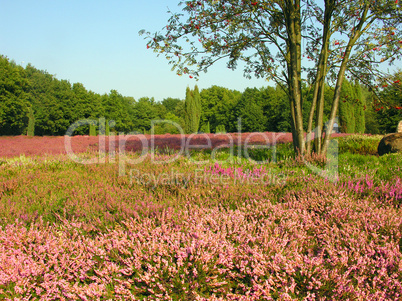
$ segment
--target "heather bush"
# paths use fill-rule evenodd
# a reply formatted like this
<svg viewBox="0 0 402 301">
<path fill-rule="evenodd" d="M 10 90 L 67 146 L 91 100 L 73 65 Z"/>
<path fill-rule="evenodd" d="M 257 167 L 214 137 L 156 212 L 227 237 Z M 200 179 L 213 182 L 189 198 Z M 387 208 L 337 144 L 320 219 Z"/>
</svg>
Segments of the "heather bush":
<svg viewBox="0 0 402 301">
<path fill-rule="evenodd" d="M 331 299 L 400 300 L 402 290 L 402 257 L 399 244 L 401 238 L 400 227 L 402 220 L 399 208 L 373 206 L 373 201 L 367 198 L 357 199 L 339 193 L 320 191 L 299 191 L 285 202 L 274 204 L 268 199 L 246 199 L 235 210 L 219 206 L 209 207 L 189 204 L 180 211 L 168 207 L 151 216 L 130 218 L 100 235 L 93 237 L 86 235 L 86 225 L 72 220 L 62 220 L 60 225 L 45 224 L 40 220 L 26 229 L 23 224 L 13 223 L 0 230 L 1 251 L 0 292 L 5 299 L 28 297 L 44 299 L 99 299 L 198 300 L 264 300 L 299 300 L 303 299 L 318 300 Z"/>
<path fill-rule="evenodd" d="M 276 163 L 271 149 L 250 148 L 255 161 L 268 160 L 263 164 L 257 164 L 236 151 L 232 154 L 224 147 L 215 152 L 217 161 L 212 160 L 211 150 L 191 151 L 191 159 L 181 156 L 169 163 L 162 163 L 178 155 L 171 147 L 161 147 L 151 153 L 139 164 L 127 164 L 124 175 L 119 174 L 119 161 L 123 158 L 117 153 L 103 156 L 104 163 L 86 165 L 73 162 L 67 156 L 22 156 L 0 160 L 0 300 L 312 300 L 400 300 L 402 296 L 402 157 L 396 153 L 380 157 L 342 151 L 338 157 L 339 176 L 337 181 L 332 181 L 313 172 L 304 162 L 320 167 L 331 163 L 332 157 L 293 158 L 291 145 L 277 145 Z M 98 158 L 97 151 L 77 154 L 83 160 Z M 139 158 L 139 154 L 126 153 L 129 159 Z M 193 162 L 206 160 L 203 165 Z"/>
</svg>

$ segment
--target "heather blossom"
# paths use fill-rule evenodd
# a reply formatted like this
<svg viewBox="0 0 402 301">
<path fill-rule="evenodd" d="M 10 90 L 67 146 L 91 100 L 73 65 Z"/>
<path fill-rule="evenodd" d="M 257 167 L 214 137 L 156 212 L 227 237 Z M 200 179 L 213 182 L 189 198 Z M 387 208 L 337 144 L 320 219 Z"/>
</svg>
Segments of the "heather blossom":
<svg viewBox="0 0 402 301">
<path fill-rule="evenodd" d="M 298 159 L 258 165 L 243 161 L 232 163 L 207 162 L 200 170 L 204 177 L 225 177 L 225 183 L 199 180 L 200 168 L 183 157 L 167 164 L 153 164 L 151 155 L 135 167 L 139 174 L 152 172 L 157 177 L 175 170 L 185 176 L 187 181 L 148 183 L 130 181 L 129 175 L 119 176 L 119 166 L 112 162 L 84 165 L 67 160 L 62 156 L 30 156 L 3 160 L 0 169 L 0 300 L 281 300 L 402 300 L 402 217 L 401 206 L 402 178 L 399 156 L 382 159 L 394 162 L 392 166 L 380 166 L 375 178 L 358 166 L 340 161 L 340 180 L 335 183 L 310 172 Z M 257 182 L 270 177 L 279 181 Z M 159 154 L 163 160 L 171 154 Z"/>
</svg>

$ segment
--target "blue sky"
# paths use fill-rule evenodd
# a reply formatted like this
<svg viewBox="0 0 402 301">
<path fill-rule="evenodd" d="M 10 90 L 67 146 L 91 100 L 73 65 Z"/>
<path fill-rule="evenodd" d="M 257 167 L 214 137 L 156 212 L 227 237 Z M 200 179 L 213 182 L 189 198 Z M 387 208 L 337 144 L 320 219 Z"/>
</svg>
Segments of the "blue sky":
<svg viewBox="0 0 402 301">
<path fill-rule="evenodd" d="M 80 82 L 89 90 L 102 94 L 114 89 L 126 96 L 132 96 L 136 99 L 144 96 L 153 97 L 159 102 L 167 97 L 184 98 L 186 86 L 193 87 L 196 83 L 201 89 L 216 85 L 242 91 L 247 87 L 258 87 L 267 86 L 268 82 L 262 79 L 245 79 L 241 68 L 234 71 L 227 69 L 224 62 L 212 67 L 208 73 L 202 73 L 198 82 L 185 76 L 181 77 L 177 76 L 163 56 L 157 57 L 153 50 L 147 50 L 144 38 L 138 35 L 139 30 L 144 29 L 154 32 L 165 26 L 169 17 L 167 7 L 176 12 L 182 10 L 178 6 L 179 0 L 117 0 L 113 1 L 95 0 L 57 0 L 0 0 L 0 53 L 24 66 L 29 63 L 41 70 L 45 70 L 59 79 L 68 79 L 71 83 Z"/>
</svg>

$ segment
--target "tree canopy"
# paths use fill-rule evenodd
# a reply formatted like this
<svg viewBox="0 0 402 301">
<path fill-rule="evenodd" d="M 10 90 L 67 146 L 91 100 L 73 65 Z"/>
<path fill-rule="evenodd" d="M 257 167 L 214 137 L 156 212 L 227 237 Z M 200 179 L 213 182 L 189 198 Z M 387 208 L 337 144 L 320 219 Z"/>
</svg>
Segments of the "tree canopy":
<svg viewBox="0 0 402 301">
<path fill-rule="evenodd" d="M 44 71 L 39 70 L 29 64 L 24 68 L 0 55 L 0 135 L 64 135 L 71 124 L 78 120 L 86 118 L 96 120 L 101 117 L 113 122 L 106 129 L 117 133 L 142 132 L 151 133 L 151 120 L 160 119 L 170 120 L 184 128 L 186 124 L 186 109 L 185 100 L 168 98 L 158 101 L 153 98 L 145 97 L 136 100 L 132 97 L 123 96 L 117 90 L 111 90 L 109 94 L 100 95 L 85 88 L 83 84 L 60 80 Z M 291 118 L 288 97 L 285 91 L 278 85 L 276 87 L 248 88 L 242 92 L 217 86 L 213 86 L 199 91 L 201 107 L 200 124 L 196 126 L 199 131 L 207 133 L 228 132 L 238 132 L 238 117 L 242 120 L 241 131 L 246 132 L 258 131 L 285 132 L 291 131 Z M 402 116 L 401 72 L 399 71 L 386 80 L 390 83 L 381 85 L 375 95 L 365 87 L 349 80 L 342 86 L 339 114 L 341 132 L 363 132 L 375 134 L 393 132 Z M 308 124 L 309 114 L 313 101 L 313 84 L 303 84 L 302 93 L 304 98 L 303 107 L 303 125 L 306 129 Z M 324 109 L 323 119 L 324 123 L 328 122 L 331 112 L 331 102 L 335 90 L 326 83 L 324 90 Z M 180 134 L 179 128 L 168 122 L 155 124 L 153 133 L 158 134 Z M 96 134 L 96 128 L 86 125 L 76 129 L 75 134 L 87 135 L 92 129 L 92 134 Z"/>
<path fill-rule="evenodd" d="M 302 0 L 192 0 L 180 2 L 182 13 L 172 12 L 167 24 L 161 32 L 153 33 L 142 30 L 139 34 L 146 34 L 147 47 L 165 56 L 179 75 L 198 77 L 201 71 L 205 71 L 218 60 L 226 59 L 228 68 L 235 69 L 241 62 L 246 77 L 256 76 L 273 80 L 288 96 L 291 119 L 291 127 L 295 149 L 301 153 L 311 150 L 311 144 L 304 141 L 304 133 L 310 133 L 315 124 L 315 148 L 318 153 L 326 153 L 330 135 L 323 135 L 324 105 L 324 95 L 326 82 L 334 85 L 334 90 L 327 134 L 331 132 L 334 120 L 338 110 L 342 84 L 345 76 L 372 88 L 388 78 L 379 65 L 386 62 L 391 64 L 400 58 L 402 42 L 401 24 L 402 18 L 400 2 L 393 0 L 360 0 L 356 1 L 342 0 L 326 0 L 322 1 Z M 313 93 L 306 130 L 303 118 L 303 81 L 310 83 Z"/>
</svg>

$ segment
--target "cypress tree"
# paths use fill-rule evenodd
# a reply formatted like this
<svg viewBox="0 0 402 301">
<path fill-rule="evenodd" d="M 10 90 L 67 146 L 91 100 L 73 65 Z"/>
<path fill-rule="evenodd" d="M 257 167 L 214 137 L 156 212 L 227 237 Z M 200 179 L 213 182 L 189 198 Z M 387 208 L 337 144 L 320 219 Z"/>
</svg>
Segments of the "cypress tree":
<svg viewBox="0 0 402 301">
<path fill-rule="evenodd" d="M 210 122 L 208 121 L 206 125 L 205 131 L 204 132 L 208 134 L 210 133 Z"/>
<path fill-rule="evenodd" d="M 185 116 L 184 115 L 185 123 L 185 130 L 184 128 L 185 133 L 190 133 L 191 131 L 191 113 L 192 99 L 192 95 L 191 91 L 189 87 L 187 87 L 186 92 L 186 94 L 184 106 Z"/>
<path fill-rule="evenodd" d="M 363 134 L 365 131 L 365 114 L 364 110 L 365 102 L 365 98 L 362 89 L 361 85 L 359 83 L 355 83 L 354 87 L 355 95 L 355 107 L 354 105 L 355 111 L 355 132 Z"/>
<path fill-rule="evenodd" d="M 208 122 L 203 124 L 201 127 L 201 132 L 208 134 L 210 133 L 210 125 L 209 120 Z"/>
<path fill-rule="evenodd" d="M 198 86 L 196 85 L 193 92 L 194 110 L 194 119 L 193 123 L 194 128 L 194 132 L 198 132 L 199 126 L 200 126 L 201 112 L 201 99 L 199 91 Z"/>
<path fill-rule="evenodd" d="M 34 136 L 35 120 L 34 113 L 32 107 L 29 107 L 28 112 L 28 123 L 27 132 L 27 136 L 31 136 L 32 137 Z"/>
<path fill-rule="evenodd" d="M 89 135 L 92 136 L 96 136 L 96 128 L 95 124 L 92 124 L 91 122 L 90 127 L 90 131 Z"/>
<path fill-rule="evenodd" d="M 359 83 L 352 84 L 346 80 L 342 86 L 341 95 L 339 110 L 339 114 L 341 131 L 345 133 L 365 133 L 365 116 L 364 112 L 365 100 L 364 94 L 361 87 Z"/>
<path fill-rule="evenodd" d="M 186 96 L 184 106 L 185 116 L 185 133 L 197 133 L 199 128 L 201 113 L 201 103 L 199 91 L 196 85 L 193 91 L 187 86 L 186 92 Z"/>
<path fill-rule="evenodd" d="M 224 134 L 226 133 L 226 130 L 224 125 L 218 125 L 216 128 L 216 129 L 215 133 Z"/>
<path fill-rule="evenodd" d="M 354 105 L 353 103 L 355 99 L 355 93 L 353 88 L 351 84 L 347 81 L 345 81 L 342 87 L 341 94 L 339 109 L 339 116 L 340 122 L 341 132 L 346 133 L 355 133 L 355 124 Z"/>
<path fill-rule="evenodd" d="M 105 136 L 109 136 L 110 134 L 110 127 L 109 122 L 110 121 L 106 120 L 105 125 Z"/>
</svg>

